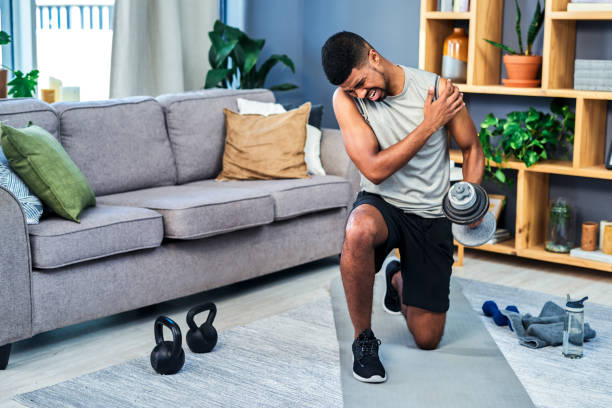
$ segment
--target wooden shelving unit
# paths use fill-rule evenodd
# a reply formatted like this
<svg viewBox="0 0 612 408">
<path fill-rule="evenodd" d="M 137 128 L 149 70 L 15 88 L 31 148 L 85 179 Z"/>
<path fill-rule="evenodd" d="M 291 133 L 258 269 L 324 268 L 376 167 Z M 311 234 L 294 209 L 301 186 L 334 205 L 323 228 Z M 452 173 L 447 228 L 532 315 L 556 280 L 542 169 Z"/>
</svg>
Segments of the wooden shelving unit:
<svg viewBox="0 0 612 408">
<path fill-rule="evenodd" d="M 419 68 L 441 74 L 442 48 L 444 38 L 450 34 L 456 21 L 469 25 L 468 77 L 466 84 L 457 84 L 463 93 L 513 95 L 532 97 L 556 97 L 576 100 L 576 117 L 573 159 L 564 161 L 544 161 L 528 168 L 521 162 L 514 160 L 492 165 L 517 171 L 516 192 L 517 196 L 515 238 L 495 245 L 483 245 L 477 249 L 527 258 L 612 272 L 612 264 L 587 260 L 549 252 L 544 249 L 546 234 L 550 174 L 612 180 L 612 170 L 605 169 L 604 158 L 606 130 L 607 103 L 612 99 L 612 92 L 573 90 L 573 77 L 575 53 L 576 21 L 585 20 L 612 20 L 612 12 L 566 12 L 569 0 L 546 0 L 545 11 L 543 51 L 542 84 L 541 88 L 510 88 L 499 84 L 501 56 L 499 50 L 481 39 L 486 38 L 500 42 L 503 16 L 503 0 L 470 0 L 470 12 L 463 13 L 436 12 L 437 0 L 421 0 L 421 15 Z M 452 149 L 449 157 L 458 164 L 464 162 L 461 152 Z"/>
</svg>

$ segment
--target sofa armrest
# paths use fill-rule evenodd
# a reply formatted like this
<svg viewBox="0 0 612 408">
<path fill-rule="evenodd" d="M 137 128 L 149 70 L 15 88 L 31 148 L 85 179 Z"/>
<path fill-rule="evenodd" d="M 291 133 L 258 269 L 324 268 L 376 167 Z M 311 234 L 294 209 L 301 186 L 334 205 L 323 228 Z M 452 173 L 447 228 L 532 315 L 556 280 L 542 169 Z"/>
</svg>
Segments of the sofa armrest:
<svg viewBox="0 0 612 408">
<path fill-rule="evenodd" d="M 360 173 L 346 152 L 342 137 L 341 131 L 337 129 L 322 128 L 322 132 L 320 153 L 322 164 L 327 175 L 339 176 L 345 178 L 351 183 L 352 189 L 351 202 L 348 204 L 351 205 L 357 194 L 360 190 Z"/>
<path fill-rule="evenodd" d="M 12 193 L 0 186 L 0 346 L 32 336 L 31 274 L 31 262 L 29 240 L 26 218 L 20 203 Z"/>
</svg>

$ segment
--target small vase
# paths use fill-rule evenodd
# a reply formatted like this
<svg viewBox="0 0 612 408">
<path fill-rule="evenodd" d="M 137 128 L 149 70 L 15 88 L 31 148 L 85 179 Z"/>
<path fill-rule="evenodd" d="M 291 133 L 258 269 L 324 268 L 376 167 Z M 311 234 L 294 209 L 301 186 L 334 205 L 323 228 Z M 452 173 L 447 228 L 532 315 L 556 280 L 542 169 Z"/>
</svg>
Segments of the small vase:
<svg viewBox="0 0 612 408">
<path fill-rule="evenodd" d="M 549 211 L 548 236 L 545 248 L 549 251 L 559 253 L 569 253 L 573 245 L 575 216 L 569 203 L 563 198 L 557 198 L 551 205 Z"/>
<path fill-rule="evenodd" d="M 597 234 L 598 224 L 594 222 L 584 222 L 582 225 L 581 249 L 585 251 L 595 251 L 597 244 Z"/>
<path fill-rule="evenodd" d="M 462 83 L 466 83 L 467 73 L 468 39 L 463 28 L 454 28 L 453 33 L 444 40 L 443 49 L 442 72 L 442 77 L 450 79 L 454 82 Z"/>
</svg>

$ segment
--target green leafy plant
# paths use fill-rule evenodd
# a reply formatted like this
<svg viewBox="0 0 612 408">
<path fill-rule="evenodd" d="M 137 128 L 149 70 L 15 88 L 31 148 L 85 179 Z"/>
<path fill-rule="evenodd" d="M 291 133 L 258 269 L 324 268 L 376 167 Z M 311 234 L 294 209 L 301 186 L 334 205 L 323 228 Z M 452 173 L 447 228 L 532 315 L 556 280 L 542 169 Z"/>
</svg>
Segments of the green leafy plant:
<svg viewBox="0 0 612 408">
<path fill-rule="evenodd" d="M 517 159 L 529 167 L 541 160 L 549 158 L 553 155 L 567 155 L 574 139 L 574 129 L 575 115 L 568 106 L 554 101 L 550 105 L 551 113 L 540 112 L 531 107 L 526 111 L 517 111 L 509 113 L 506 119 L 495 117 L 492 113 L 488 114 L 480 127 L 479 137 L 485 157 L 487 174 L 491 175 L 501 183 L 512 184 L 500 168 L 492 169 L 491 161 L 500 165 L 509 158 Z"/>
<path fill-rule="evenodd" d="M 39 72 L 38 70 L 33 70 L 28 73 L 24 75 L 22 71 L 18 70 L 13 71 L 14 77 L 8 84 L 9 88 L 8 94 L 13 96 L 14 98 L 21 97 L 34 97 L 36 94 L 36 89 Z"/>
<path fill-rule="evenodd" d="M 527 45 L 526 49 L 523 48 L 521 27 L 520 23 L 521 19 L 521 11 L 517 0 L 515 0 L 517 15 L 515 27 L 518 39 L 519 52 L 508 46 L 486 39 L 487 42 L 513 55 L 532 55 L 532 46 L 538 33 L 542 26 L 544 18 L 544 10 L 541 6 L 539 0 L 538 0 L 535 12 L 529 27 L 527 35 Z"/>
<path fill-rule="evenodd" d="M 16 98 L 19 97 L 34 97 L 36 94 L 36 88 L 38 79 L 39 71 L 35 69 L 25 74 L 19 70 L 14 70 L 4 65 L 1 66 L 12 72 L 14 76 L 14 78 L 6 84 L 9 86 L 8 94 Z M 0 46 L 9 44 L 11 40 L 10 36 L 5 31 L 0 31 Z"/>
<path fill-rule="evenodd" d="M 265 43 L 265 39 L 252 39 L 239 29 L 227 25 L 218 20 L 214 24 L 213 30 L 209 34 L 211 45 L 209 52 L 209 61 L 212 68 L 207 73 L 204 88 L 211 88 L 215 87 L 230 88 L 237 83 L 237 88 L 244 89 L 262 88 L 271 69 L 279 62 L 290 68 L 295 74 L 295 67 L 293 62 L 286 54 L 280 55 L 276 54 L 271 56 L 257 68 L 257 62 L 262 49 Z M 285 83 L 270 87 L 271 90 L 285 91 L 297 88 L 295 84 Z"/>
</svg>

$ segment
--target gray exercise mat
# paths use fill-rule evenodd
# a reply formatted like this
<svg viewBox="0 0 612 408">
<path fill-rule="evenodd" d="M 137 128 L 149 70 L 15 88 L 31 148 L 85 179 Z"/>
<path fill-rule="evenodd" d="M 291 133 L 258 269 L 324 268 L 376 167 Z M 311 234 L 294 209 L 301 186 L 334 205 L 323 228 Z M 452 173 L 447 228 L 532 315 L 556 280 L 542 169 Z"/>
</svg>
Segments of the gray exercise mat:
<svg viewBox="0 0 612 408">
<path fill-rule="evenodd" d="M 450 309 L 448 313 L 444 336 L 437 350 L 427 351 L 418 349 L 402 315 L 390 315 L 381 308 L 381 301 L 385 287 L 384 274 L 378 273 L 375 282 L 372 328 L 377 338 L 382 340 L 380 356 L 387 372 L 387 382 L 379 384 L 360 383 L 352 375 L 352 352 L 353 330 L 340 277 L 333 279 L 331 283 L 331 295 L 338 340 L 340 348 L 341 380 L 345 407 L 372 406 L 377 408 L 392 407 L 450 407 L 459 408 L 494 407 L 499 408 L 534 407 L 529 396 L 484 326 L 473 311 L 456 280 L 451 282 Z"/>
</svg>

